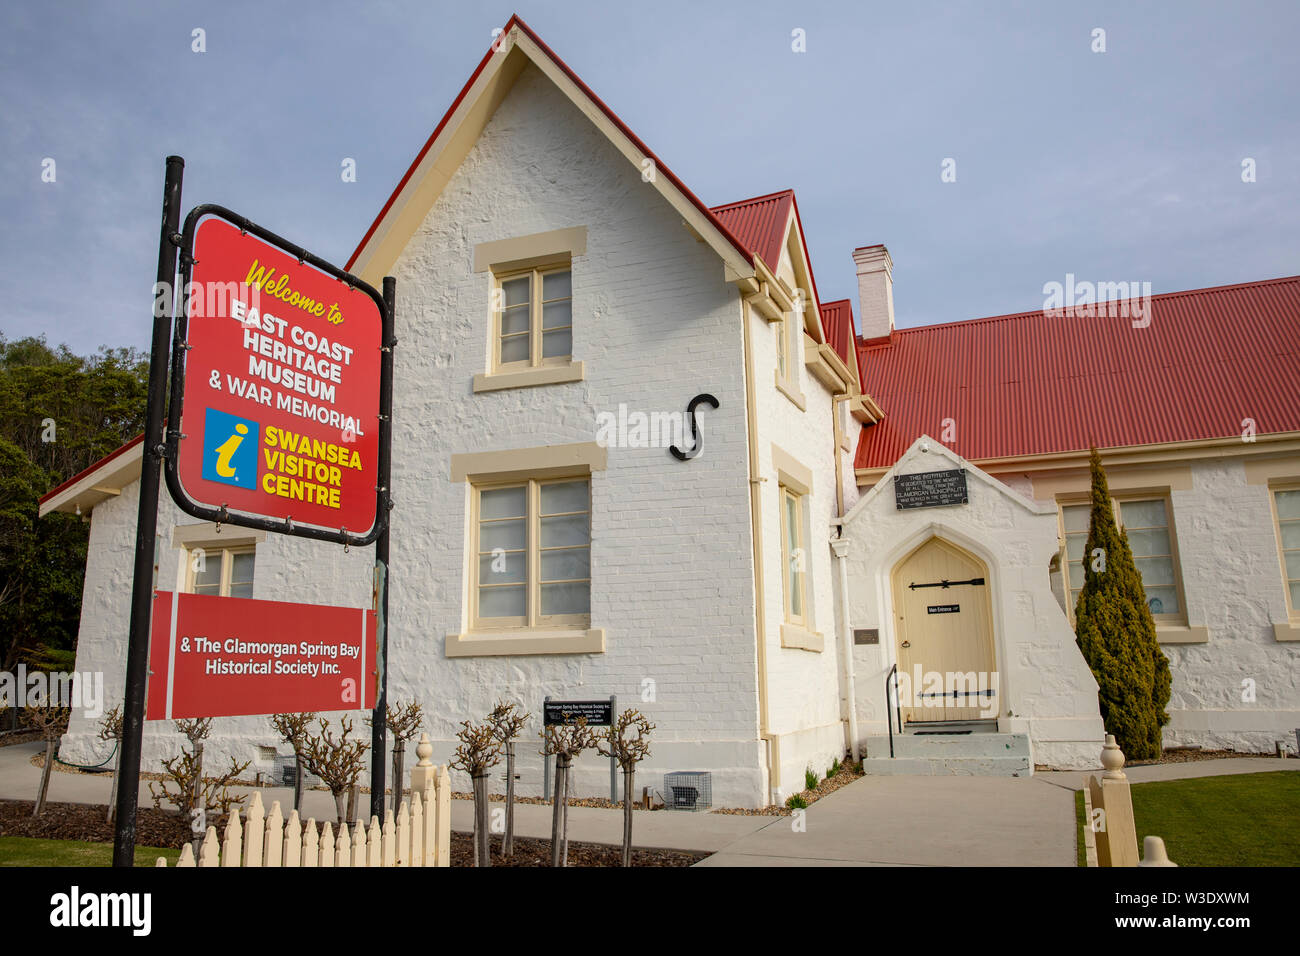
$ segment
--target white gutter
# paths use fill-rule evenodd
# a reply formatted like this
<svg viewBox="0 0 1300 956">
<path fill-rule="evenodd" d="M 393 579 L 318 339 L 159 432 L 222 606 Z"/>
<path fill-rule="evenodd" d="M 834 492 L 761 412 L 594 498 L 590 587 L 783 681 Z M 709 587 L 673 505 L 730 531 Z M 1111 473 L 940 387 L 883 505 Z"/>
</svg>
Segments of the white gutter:
<svg viewBox="0 0 1300 956">
<path fill-rule="evenodd" d="M 860 760 L 856 702 L 852 633 L 849 617 L 850 608 L 848 593 L 849 582 L 847 565 L 850 543 L 846 538 L 841 537 L 830 542 L 839 572 L 840 612 L 840 640 L 841 646 L 844 705 L 847 712 L 849 747 L 855 764 Z"/>
</svg>

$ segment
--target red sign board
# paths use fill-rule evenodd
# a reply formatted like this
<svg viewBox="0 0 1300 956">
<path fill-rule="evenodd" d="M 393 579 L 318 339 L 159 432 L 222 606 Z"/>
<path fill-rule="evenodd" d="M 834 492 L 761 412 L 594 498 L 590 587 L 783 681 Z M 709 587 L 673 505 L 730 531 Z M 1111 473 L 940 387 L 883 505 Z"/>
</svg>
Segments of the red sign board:
<svg viewBox="0 0 1300 956">
<path fill-rule="evenodd" d="M 226 508 L 227 512 L 364 536 L 376 525 L 383 313 L 371 291 L 352 286 L 223 219 L 210 216 L 199 222 L 193 238 L 193 262 L 183 294 L 185 319 L 184 388 L 176 475 L 185 498 L 203 508 Z"/>
<path fill-rule="evenodd" d="M 375 701 L 376 648 L 376 616 L 373 610 L 158 591 L 154 598 L 146 720 L 372 709 Z"/>
</svg>

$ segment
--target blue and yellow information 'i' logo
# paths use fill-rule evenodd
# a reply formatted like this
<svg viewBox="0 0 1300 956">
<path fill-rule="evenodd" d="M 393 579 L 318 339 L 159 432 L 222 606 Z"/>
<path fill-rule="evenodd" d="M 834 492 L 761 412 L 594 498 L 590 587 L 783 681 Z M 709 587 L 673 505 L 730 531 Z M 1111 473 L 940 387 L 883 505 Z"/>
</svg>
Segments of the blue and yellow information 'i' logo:
<svg viewBox="0 0 1300 956">
<path fill-rule="evenodd" d="M 205 412 L 204 445 L 202 475 L 204 479 L 250 489 L 256 488 L 257 472 L 257 453 L 260 423 L 209 408 Z"/>
</svg>

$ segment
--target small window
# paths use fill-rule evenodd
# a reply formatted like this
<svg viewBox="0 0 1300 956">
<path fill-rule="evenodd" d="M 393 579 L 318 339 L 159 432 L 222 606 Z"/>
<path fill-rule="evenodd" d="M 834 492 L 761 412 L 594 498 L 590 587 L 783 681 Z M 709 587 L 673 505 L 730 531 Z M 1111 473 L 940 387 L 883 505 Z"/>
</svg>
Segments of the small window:
<svg viewBox="0 0 1300 956">
<path fill-rule="evenodd" d="M 774 323 L 777 347 L 777 359 L 778 373 L 782 379 L 788 379 L 788 329 L 789 323 L 788 319 L 782 319 L 781 321 Z"/>
<path fill-rule="evenodd" d="M 498 276 L 498 306 L 494 339 L 493 370 L 509 370 L 569 363 L 572 355 L 572 287 L 570 266 L 538 268 Z"/>
<path fill-rule="evenodd" d="M 255 551 L 253 547 L 226 548 L 215 546 L 190 545 L 186 552 L 188 563 L 186 587 L 189 593 L 248 598 L 253 597 Z"/>
<path fill-rule="evenodd" d="M 474 488 L 476 507 L 474 553 L 473 618 L 477 628 L 509 628 L 586 625 L 590 621 L 591 544 L 590 483 L 585 477 L 526 481 Z"/>
<path fill-rule="evenodd" d="M 1289 616 L 1300 617 L 1300 489 L 1283 489 L 1274 491 L 1274 499 L 1278 528 L 1278 536 L 1281 555 L 1283 576 L 1286 589 Z"/>
<path fill-rule="evenodd" d="M 785 486 L 781 486 L 782 555 L 785 602 L 785 618 L 788 623 L 807 626 L 806 564 L 806 551 L 803 530 L 803 496 Z"/>
</svg>

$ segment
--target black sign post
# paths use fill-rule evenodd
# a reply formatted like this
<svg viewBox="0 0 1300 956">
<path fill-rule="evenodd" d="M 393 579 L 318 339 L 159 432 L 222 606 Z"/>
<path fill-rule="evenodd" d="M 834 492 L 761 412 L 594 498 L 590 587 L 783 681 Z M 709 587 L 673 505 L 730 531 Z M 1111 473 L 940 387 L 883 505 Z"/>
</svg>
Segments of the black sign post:
<svg viewBox="0 0 1300 956">
<path fill-rule="evenodd" d="M 941 471 L 896 475 L 893 480 L 897 510 L 944 506 L 969 503 L 965 469 L 954 469 Z"/>
<path fill-rule="evenodd" d="M 586 718 L 586 726 L 612 726 L 615 720 L 616 696 L 612 694 L 608 699 L 563 701 L 554 700 L 549 695 L 543 699 L 543 722 L 545 726 L 561 725 L 572 722 L 579 718 Z M 610 760 L 610 803 L 617 803 L 617 760 L 611 753 Z M 551 757 L 543 756 L 544 780 L 543 799 L 550 799 Z"/>
<path fill-rule="evenodd" d="M 123 722 L 116 798 L 113 867 L 133 867 L 151 619 L 153 572 L 161 468 L 164 450 L 164 409 L 167 392 L 167 375 L 177 253 L 181 238 L 178 232 L 184 161 L 179 155 L 166 158 L 164 194 L 154 301 L 159 304 L 154 310 L 142 458 L 123 710 Z"/>
</svg>

